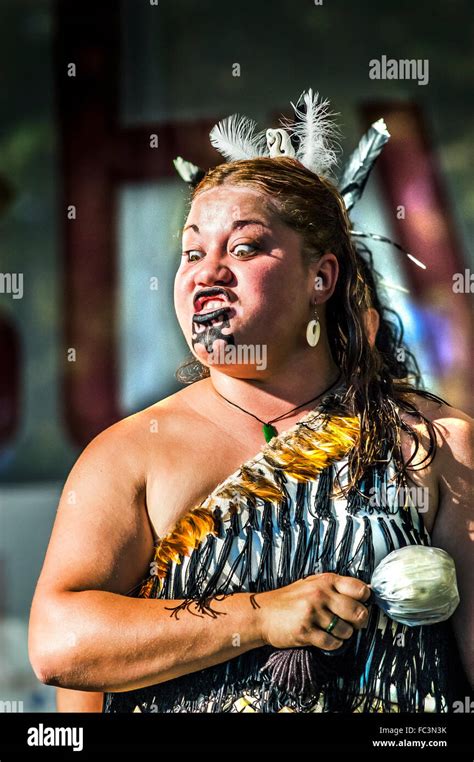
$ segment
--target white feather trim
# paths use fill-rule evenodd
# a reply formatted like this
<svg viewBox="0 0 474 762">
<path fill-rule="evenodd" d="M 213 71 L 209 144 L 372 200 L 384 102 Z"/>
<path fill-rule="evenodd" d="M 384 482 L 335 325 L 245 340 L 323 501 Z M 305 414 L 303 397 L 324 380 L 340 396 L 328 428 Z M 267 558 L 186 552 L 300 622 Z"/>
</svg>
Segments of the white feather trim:
<svg viewBox="0 0 474 762">
<path fill-rule="evenodd" d="M 340 134 L 339 128 L 331 118 L 337 114 L 328 112 L 329 100 L 318 101 L 319 93 L 313 94 L 311 87 L 307 92 L 303 92 L 296 105 L 291 102 L 296 117 L 296 121 L 286 120 L 280 120 L 284 127 L 298 138 L 299 144 L 296 154 L 297 159 L 306 167 L 317 174 L 324 175 L 329 174 L 333 165 L 337 164 L 337 156 L 336 151 L 337 139 Z M 305 110 L 300 108 L 304 102 Z"/>
<path fill-rule="evenodd" d="M 212 129 L 210 133 L 210 139 L 213 146 L 229 161 L 254 158 L 258 156 L 268 156 L 268 150 L 266 144 L 266 131 L 255 133 L 256 125 L 255 121 L 247 117 L 238 114 L 234 114 L 218 122 Z"/>
</svg>

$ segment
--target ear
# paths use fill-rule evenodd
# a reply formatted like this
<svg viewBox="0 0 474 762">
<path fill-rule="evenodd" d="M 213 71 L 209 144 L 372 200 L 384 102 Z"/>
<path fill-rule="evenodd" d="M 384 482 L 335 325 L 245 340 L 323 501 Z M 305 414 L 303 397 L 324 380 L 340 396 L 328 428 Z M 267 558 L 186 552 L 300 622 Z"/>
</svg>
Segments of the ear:
<svg viewBox="0 0 474 762">
<path fill-rule="evenodd" d="M 378 312 L 373 308 L 369 308 L 363 312 L 363 319 L 365 328 L 370 346 L 372 349 L 375 345 L 376 338 L 380 323 L 380 317 Z"/>
<path fill-rule="evenodd" d="M 310 268 L 311 278 L 311 287 L 316 293 L 315 304 L 323 304 L 331 297 L 335 289 L 339 272 L 339 264 L 336 256 L 331 252 L 325 252 L 318 261 L 312 264 Z"/>
</svg>

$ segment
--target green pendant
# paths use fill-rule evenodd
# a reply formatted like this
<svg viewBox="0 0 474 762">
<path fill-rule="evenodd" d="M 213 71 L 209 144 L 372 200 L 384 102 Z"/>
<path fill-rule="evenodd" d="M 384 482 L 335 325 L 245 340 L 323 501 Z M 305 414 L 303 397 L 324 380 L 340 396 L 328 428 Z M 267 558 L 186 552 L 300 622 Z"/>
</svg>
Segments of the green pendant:
<svg viewBox="0 0 474 762">
<path fill-rule="evenodd" d="M 263 431 L 266 442 L 269 442 L 278 433 L 276 429 L 273 425 L 265 423 L 263 426 Z"/>
</svg>

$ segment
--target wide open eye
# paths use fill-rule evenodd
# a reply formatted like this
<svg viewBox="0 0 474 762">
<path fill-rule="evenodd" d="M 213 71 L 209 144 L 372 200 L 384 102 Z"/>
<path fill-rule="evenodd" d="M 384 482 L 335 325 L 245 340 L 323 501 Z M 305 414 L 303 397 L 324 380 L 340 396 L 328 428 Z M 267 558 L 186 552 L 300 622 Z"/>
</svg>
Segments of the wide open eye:
<svg viewBox="0 0 474 762">
<path fill-rule="evenodd" d="M 232 249 L 231 253 L 239 258 L 241 258 L 252 254 L 259 250 L 258 246 L 253 244 L 239 243 Z M 240 247 L 244 247 L 244 250 L 240 253 L 237 251 L 242 248 Z M 245 247 L 253 250 L 251 251 L 245 251 Z"/>
<path fill-rule="evenodd" d="M 186 251 L 183 251 L 182 256 L 187 258 L 188 263 L 189 262 L 192 261 L 196 261 L 191 259 L 190 260 L 190 255 L 201 254 L 203 254 L 204 253 L 199 250 L 190 250 Z"/>
<path fill-rule="evenodd" d="M 231 250 L 231 254 L 237 258 L 243 258 L 251 256 L 261 248 L 257 244 L 243 243 L 239 243 Z M 182 252 L 182 256 L 185 257 L 187 262 L 198 261 L 204 254 L 204 252 L 197 250 L 188 250 Z"/>
</svg>

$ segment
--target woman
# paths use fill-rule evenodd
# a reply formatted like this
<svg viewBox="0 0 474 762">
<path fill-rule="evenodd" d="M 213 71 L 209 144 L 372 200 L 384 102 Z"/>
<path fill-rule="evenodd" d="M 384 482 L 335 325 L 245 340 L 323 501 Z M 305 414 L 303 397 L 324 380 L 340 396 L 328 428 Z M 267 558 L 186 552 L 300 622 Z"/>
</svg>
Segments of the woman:
<svg viewBox="0 0 474 762">
<path fill-rule="evenodd" d="M 371 253 L 366 246 L 359 245 L 357 252 L 357 265 L 361 272 L 368 291 L 368 307 L 363 316 L 364 325 L 370 346 L 373 347 L 377 341 L 377 350 L 382 353 L 391 366 L 393 375 L 400 378 L 406 378 L 410 371 L 416 379 L 420 382 L 419 370 L 415 359 L 403 343 L 403 328 L 400 320 L 395 312 L 383 306 L 377 287 L 377 274 L 374 269 Z M 102 693 L 70 690 L 63 688 L 57 688 L 57 711 L 62 712 L 102 712 L 104 696 Z M 403 348 L 403 361 L 397 357 L 397 351 Z M 199 373 L 205 372 L 205 368 L 201 367 Z M 359 256 L 362 249 L 364 256 Z M 393 316 L 395 321 L 389 320 Z"/>
<path fill-rule="evenodd" d="M 395 627 L 377 607 L 366 608 L 371 570 L 392 549 L 404 544 L 431 543 L 448 551 L 456 562 L 461 601 L 452 621 L 464 667 L 472 681 L 472 593 L 468 586 L 469 521 L 470 418 L 410 384 L 377 347 L 371 347 L 363 324 L 371 299 L 350 239 L 347 215 L 337 189 L 292 158 L 260 158 L 224 164 L 210 171 L 195 190 L 183 237 L 183 256 L 174 282 L 177 317 L 195 359 L 179 373 L 189 384 L 185 389 L 108 429 L 89 445 L 70 474 L 63 493 L 78 492 L 81 510 L 72 510 L 63 496 L 32 608 L 29 651 L 37 675 L 45 682 L 67 688 L 106 692 L 104 711 L 449 711 L 453 693 L 449 664 L 454 655 L 447 626 Z M 246 347 L 266 347 L 266 367 L 258 366 L 237 350 Z M 409 486 L 426 496 L 420 513 L 410 499 Z M 408 498 L 399 506 L 396 498 L 402 485 Z"/>
</svg>

